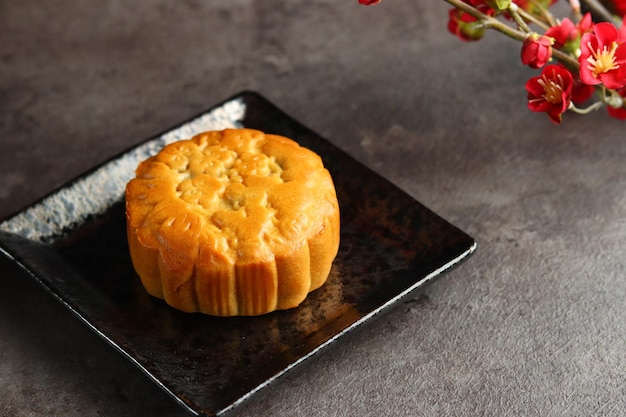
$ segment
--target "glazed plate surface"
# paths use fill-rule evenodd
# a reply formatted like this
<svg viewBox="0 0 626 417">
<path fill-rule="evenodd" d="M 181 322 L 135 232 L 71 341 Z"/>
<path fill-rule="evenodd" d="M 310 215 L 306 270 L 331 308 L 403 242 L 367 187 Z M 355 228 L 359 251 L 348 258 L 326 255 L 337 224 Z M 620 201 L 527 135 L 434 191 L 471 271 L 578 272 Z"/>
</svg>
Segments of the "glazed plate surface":
<svg viewBox="0 0 626 417">
<path fill-rule="evenodd" d="M 211 416 L 225 414 L 290 370 L 340 340 L 346 334 L 412 294 L 416 289 L 464 260 L 475 250 L 476 244 L 470 236 L 444 220 L 392 184 L 280 110 L 265 98 L 253 92 L 243 92 L 217 105 L 200 115 L 113 158 L 0 223 L 0 251 L 40 283 L 79 318 L 131 361 L 192 414 Z M 327 283 L 308 297 L 298 308 L 257 317 L 220 318 L 178 312 L 145 292 L 131 265 L 127 247 L 123 195 L 126 182 L 132 178 L 138 162 L 157 152 L 166 144 L 206 130 L 224 129 L 228 127 L 249 127 L 289 137 L 320 154 L 334 179 L 341 210 L 341 244 Z"/>
</svg>

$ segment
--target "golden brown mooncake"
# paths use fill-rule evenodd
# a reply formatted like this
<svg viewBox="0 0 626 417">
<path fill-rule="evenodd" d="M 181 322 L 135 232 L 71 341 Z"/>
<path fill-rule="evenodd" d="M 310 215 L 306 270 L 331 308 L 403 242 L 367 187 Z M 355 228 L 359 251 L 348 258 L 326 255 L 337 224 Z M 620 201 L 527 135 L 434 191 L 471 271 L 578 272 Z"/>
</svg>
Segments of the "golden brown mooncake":
<svg viewBox="0 0 626 417">
<path fill-rule="evenodd" d="M 192 138 L 167 145 L 156 155 L 140 163 L 135 176 L 126 186 L 126 210 L 128 242 L 133 265 L 148 293 L 165 301 L 174 308 L 187 312 L 200 312 L 216 316 L 257 315 L 298 306 L 310 292 L 322 286 L 326 280 L 339 246 L 340 221 L 339 208 L 333 181 L 318 155 L 287 138 L 250 129 L 228 129 L 198 134 Z"/>
</svg>

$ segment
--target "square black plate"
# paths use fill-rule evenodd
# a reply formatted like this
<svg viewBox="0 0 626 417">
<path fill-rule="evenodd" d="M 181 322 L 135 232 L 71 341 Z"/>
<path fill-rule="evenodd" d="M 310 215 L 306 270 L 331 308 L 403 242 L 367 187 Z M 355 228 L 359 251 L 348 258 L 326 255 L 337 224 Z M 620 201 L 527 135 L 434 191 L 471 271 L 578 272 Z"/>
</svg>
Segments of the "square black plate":
<svg viewBox="0 0 626 417">
<path fill-rule="evenodd" d="M 264 98 L 254 92 L 243 92 L 196 117 L 113 158 L 0 223 L 0 250 L 46 288 L 91 328 L 128 358 L 185 408 L 194 414 L 211 416 L 224 414 L 285 373 L 396 303 L 422 285 L 468 257 L 477 246 L 472 238 L 442 219 L 396 187 L 327 141 L 289 117 Z M 322 288 L 312 293 L 299 308 L 258 317 L 218 318 L 175 311 L 145 292 L 134 272 L 127 251 L 123 197 L 126 182 L 133 177 L 137 163 L 157 151 L 165 144 L 201 131 L 227 127 L 249 127 L 290 137 L 321 155 L 335 182 L 341 209 L 341 244 L 328 281 Z"/>
</svg>

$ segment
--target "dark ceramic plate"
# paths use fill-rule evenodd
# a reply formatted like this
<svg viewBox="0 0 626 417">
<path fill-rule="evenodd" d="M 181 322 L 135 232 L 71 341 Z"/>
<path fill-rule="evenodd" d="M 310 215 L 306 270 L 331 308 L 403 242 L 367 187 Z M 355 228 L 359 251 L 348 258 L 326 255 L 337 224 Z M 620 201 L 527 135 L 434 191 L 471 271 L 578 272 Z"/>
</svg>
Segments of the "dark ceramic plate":
<svg viewBox="0 0 626 417">
<path fill-rule="evenodd" d="M 475 250 L 475 240 L 430 211 L 393 185 L 281 111 L 258 94 L 245 91 L 195 118 L 116 157 L 52 193 L 35 204 L 0 223 L 0 250 L 38 281 L 90 327 L 128 358 L 191 413 L 210 416 L 224 414 L 276 379 L 411 293 L 419 287 L 466 258 Z M 296 309 L 247 318 L 218 318 L 178 312 L 146 294 L 132 268 L 127 251 L 123 199 L 124 185 L 133 175 L 136 164 L 173 140 L 189 137 L 195 132 L 235 126 L 253 128 L 290 137 L 320 154 L 334 178 L 342 215 L 341 245 L 328 282 Z"/>
</svg>

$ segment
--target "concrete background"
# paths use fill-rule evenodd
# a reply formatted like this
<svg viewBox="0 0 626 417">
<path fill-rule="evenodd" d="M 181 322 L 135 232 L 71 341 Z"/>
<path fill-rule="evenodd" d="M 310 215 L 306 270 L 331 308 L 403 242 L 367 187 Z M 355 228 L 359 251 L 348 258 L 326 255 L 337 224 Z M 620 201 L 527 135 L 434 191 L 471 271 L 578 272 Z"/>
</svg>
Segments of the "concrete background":
<svg viewBox="0 0 626 417">
<path fill-rule="evenodd" d="M 355 0 L 283 1 L 274 0 L 184 1 L 0 0 L 0 218 L 5 218 L 98 163 L 244 89 L 254 90 L 386 177 L 434 211 L 472 235 L 480 244 L 477 253 L 466 263 L 427 287 L 416 297 L 239 408 L 234 416 L 438 416 L 443 415 L 526 416 L 619 416 L 626 410 L 626 222 L 626 125 L 600 111 L 584 117 L 566 114 L 562 126 L 552 125 L 546 116 L 526 110 L 524 82 L 537 73 L 521 66 L 517 43 L 491 32 L 479 43 L 463 44 L 446 31 L 448 6 L 442 1 L 386 1 L 375 7 L 361 7 Z M 1 416 L 185 416 L 184 411 L 24 274 L 2 259 L 0 266 L 0 410 Z"/>
</svg>

